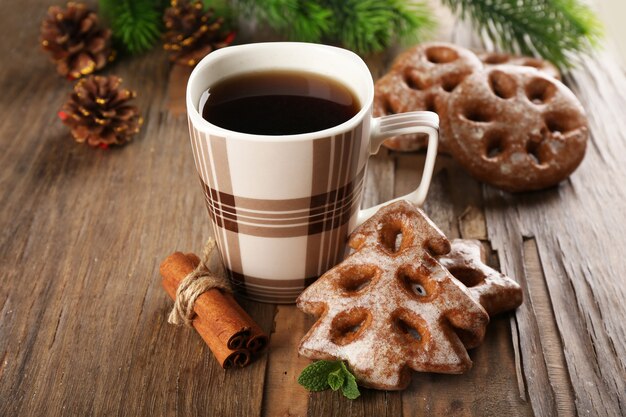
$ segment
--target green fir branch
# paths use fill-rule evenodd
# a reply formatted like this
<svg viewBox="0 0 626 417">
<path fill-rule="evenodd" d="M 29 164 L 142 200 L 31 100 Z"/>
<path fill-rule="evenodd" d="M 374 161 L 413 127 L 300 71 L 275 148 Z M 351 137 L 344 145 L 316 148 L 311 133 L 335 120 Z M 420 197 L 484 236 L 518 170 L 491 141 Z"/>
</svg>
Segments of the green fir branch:
<svg viewBox="0 0 626 417">
<path fill-rule="evenodd" d="M 203 5 L 205 10 L 212 9 L 216 15 L 224 18 L 228 22 L 227 26 L 233 26 L 233 22 L 234 18 L 233 13 L 233 8 L 228 0 L 202 0 Z M 166 1 L 168 7 L 171 0 L 159 0 L 162 1 Z"/>
<path fill-rule="evenodd" d="M 162 31 L 162 17 L 164 2 L 163 0 L 99 0 L 99 8 L 105 19 L 111 27 L 114 39 L 121 43 L 126 50 L 132 54 L 137 54 L 151 49 L 159 38 Z"/>
<path fill-rule="evenodd" d="M 604 35 L 604 31 L 603 26 L 595 13 L 586 4 L 582 3 L 578 0 L 550 0 L 566 17 L 568 22 L 571 26 L 573 31 L 586 39 L 592 47 L 597 46 Z"/>
<path fill-rule="evenodd" d="M 597 41 L 601 35 L 601 25 L 591 10 L 577 0 L 442 0 L 442 2 L 462 17 L 470 20 L 502 49 L 525 54 L 537 54 L 561 67 L 568 67 L 572 65 L 572 57 L 588 51 Z"/>
<path fill-rule="evenodd" d="M 329 26 L 331 22 L 331 11 L 327 8 L 315 1 L 291 0 L 282 1 L 282 6 L 272 8 L 268 10 L 268 20 L 274 28 L 284 31 L 289 38 L 292 39 L 307 42 L 320 42 L 324 34 L 329 30 Z"/>
<path fill-rule="evenodd" d="M 362 53 L 376 52 L 384 49 L 396 41 L 409 37 L 413 40 L 433 28 L 435 24 L 430 10 L 427 5 L 423 3 L 398 0 L 382 2 L 378 0 L 347 0 L 333 4 L 336 20 L 333 26 L 335 31 L 331 33 L 332 38 L 338 39 L 346 47 Z"/>
<path fill-rule="evenodd" d="M 234 13 L 242 13 L 268 25 L 291 40 L 337 44 L 363 54 L 379 51 L 401 40 L 418 41 L 435 26 L 431 11 L 424 0 L 202 0 L 206 8 L 213 8 L 219 16 L 234 20 Z M 580 0 L 441 0 L 443 4 L 462 17 L 472 21 L 478 30 L 490 37 L 501 49 L 526 54 L 538 54 L 562 67 L 571 66 L 573 56 L 586 52 L 591 46 L 595 46 L 603 33 L 596 15 Z M 162 15 L 170 0 L 99 0 L 101 13 L 112 29 L 114 38 L 133 54 L 148 50 L 157 42 L 162 31 Z"/>
<path fill-rule="evenodd" d="M 312 42 L 323 42 L 340 45 L 362 54 L 379 51 L 387 47 L 400 38 L 414 37 L 435 26 L 430 11 L 424 3 L 408 0 L 325 0 L 321 1 L 301 0 L 239 0 L 235 3 L 247 14 L 267 24 L 275 30 L 285 35 L 288 39 Z"/>
<path fill-rule="evenodd" d="M 266 24 L 289 39 L 307 42 L 320 42 L 324 34 L 328 32 L 332 18 L 332 12 L 320 2 L 308 0 L 240 0 L 236 2 L 242 11 Z"/>
</svg>

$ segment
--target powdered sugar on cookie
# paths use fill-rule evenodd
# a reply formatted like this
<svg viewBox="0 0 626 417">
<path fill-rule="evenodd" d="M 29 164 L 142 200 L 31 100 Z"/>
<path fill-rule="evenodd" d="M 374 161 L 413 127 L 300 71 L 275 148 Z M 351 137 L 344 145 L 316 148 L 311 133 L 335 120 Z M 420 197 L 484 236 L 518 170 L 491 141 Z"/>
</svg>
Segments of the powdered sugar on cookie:
<svg viewBox="0 0 626 417">
<path fill-rule="evenodd" d="M 488 320 L 487 314 L 466 289 L 432 257 L 448 252 L 450 245 L 444 235 L 422 212 L 406 202 L 398 202 L 383 208 L 351 235 L 350 244 L 356 251 L 344 261 L 329 271 L 302 293 L 298 300 L 298 307 L 306 312 L 319 315 L 319 319 L 303 339 L 299 349 L 301 354 L 313 359 L 337 358 L 347 361 L 361 385 L 387 390 L 402 389 L 410 383 L 410 369 L 427 372 L 460 373 L 471 368 L 471 361 L 461 340 L 454 331 L 459 329 L 476 340 L 481 340 Z"/>
</svg>

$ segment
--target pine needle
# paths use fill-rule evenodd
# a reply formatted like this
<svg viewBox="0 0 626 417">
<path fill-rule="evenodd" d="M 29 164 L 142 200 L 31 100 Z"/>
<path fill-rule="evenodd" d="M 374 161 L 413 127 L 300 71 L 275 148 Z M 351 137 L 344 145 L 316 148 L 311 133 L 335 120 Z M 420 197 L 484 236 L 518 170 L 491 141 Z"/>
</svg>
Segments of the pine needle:
<svg viewBox="0 0 626 417">
<path fill-rule="evenodd" d="M 430 11 L 424 3 L 408 0 L 326 0 L 322 1 L 300 0 L 240 0 L 236 3 L 248 14 L 266 22 L 269 26 L 293 40 L 338 44 L 359 53 L 364 54 L 384 49 L 400 38 L 417 35 L 435 26 Z"/>
<path fill-rule="evenodd" d="M 307 0 L 241 0 L 237 2 L 242 10 L 249 15 L 255 16 L 259 20 L 264 21 L 271 27 L 284 35 L 289 39 L 307 42 L 320 42 L 323 36 L 329 29 L 332 17 L 331 10 L 327 8 L 319 2 Z"/>
<path fill-rule="evenodd" d="M 136 54 L 149 50 L 156 42 L 160 36 L 162 28 L 162 7 L 164 2 L 161 0 L 99 0 L 100 10 L 110 25 L 115 39 L 119 41 L 130 54 Z"/>
<path fill-rule="evenodd" d="M 213 8 L 227 19 L 230 11 L 243 13 L 268 25 L 291 40 L 338 44 L 362 54 L 379 51 L 401 40 L 417 41 L 435 25 L 431 11 L 424 0 L 202 0 L 205 6 Z M 462 17 L 471 20 L 481 32 L 487 34 L 502 50 L 539 55 L 561 67 L 570 67 L 577 56 L 595 46 L 602 35 L 601 25 L 593 12 L 580 0 L 440 0 Z M 162 13 L 170 0 L 99 0 L 101 13 L 109 22 L 114 36 L 130 53 L 138 53 L 149 49 L 157 42 L 162 30 Z"/>
<path fill-rule="evenodd" d="M 332 26 L 335 30 L 332 35 L 348 48 L 365 54 L 382 50 L 390 45 L 395 41 L 410 36 L 414 39 L 434 26 L 434 22 L 431 17 L 431 11 L 424 3 L 396 0 L 383 2 L 376 0 L 348 0 L 340 2 L 333 2 L 334 14 L 337 22 Z"/>
<path fill-rule="evenodd" d="M 527 54 L 537 54 L 561 67 L 572 67 L 574 56 L 588 51 L 602 35 L 601 25 L 592 11 L 578 0 L 441 0 L 462 17 L 470 20 L 502 49 Z"/>
</svg>

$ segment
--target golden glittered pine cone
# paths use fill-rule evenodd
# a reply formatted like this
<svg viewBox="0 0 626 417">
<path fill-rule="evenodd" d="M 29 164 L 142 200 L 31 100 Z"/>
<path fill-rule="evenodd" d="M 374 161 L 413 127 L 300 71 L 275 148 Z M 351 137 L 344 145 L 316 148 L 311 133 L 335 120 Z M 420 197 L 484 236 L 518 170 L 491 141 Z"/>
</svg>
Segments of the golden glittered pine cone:
<svg viewBox="0 0 626 417">
<path fill-rule="evenodd" d="M 111 31 L 100 26 L 98 16 L 81 3 L 68 2 L 66 8 L 51 6 L 46 17 L 41 23 L 40 38 L 43 50 L 49 53 L 51 59 L 56 65 L 58 73 L 71 79 L 76 79 L 89 74 L 104 67 L 110 61 L 114 59 L 114 53 L 111 47 Z"/>
<path fill-rule="evenodd" d="M 164 49 L 169 52 L 170 60 L 181 65 L 194 66 L 205 56 L 212 51 L 229 45 L 233 41 L 235 34 L 224 27 L 224 17 L 215 16 L 214 10 L 210 9 L 205 11 L 202 1 L 190 2 L 186 0 L 172 0 L 171 7 L 167 8 L 164 14 L 164 22 L 166 30 L 164 37 Z"/>
<path fill-rule="evenodd" d="M 122 145 L 131 140 L 134 135 L 138 133 L 143 121 L 136 106 L 129 104 L 129 101 L 136 97 L 136 92 L 120 87 L 122 80 L 116 76 L 98 76 L 92 75 L 78 81 L 68 100 L 63 106 L 58 115 L 66 125 L 70 127 L 72 135 L 77 142 L 106 148 L 110 145 Z"/>
</svg>

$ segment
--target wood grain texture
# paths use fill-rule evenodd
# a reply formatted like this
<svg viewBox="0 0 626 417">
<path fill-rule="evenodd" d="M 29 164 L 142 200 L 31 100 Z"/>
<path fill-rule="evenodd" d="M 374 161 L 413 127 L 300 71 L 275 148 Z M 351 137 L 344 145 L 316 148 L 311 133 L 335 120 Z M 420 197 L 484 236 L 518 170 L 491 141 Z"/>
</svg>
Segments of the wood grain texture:
<svg viewBox="0 0 626 417">
<path fill-rule="evenodd" d="M 0 416 L 116 415 L 207 415 L 207 408 L 221 415 L 260 415 L 265 370 L 265 356 L 252 365 L 250 370 L 222 371 L 200 338 L 191 331 L 164 324 L 171 302 L 159 286 L 158 265 L 165 256 L 176 249 L 199 251 L 209 231 L 203 200 L 189 149 L 185 118 L 172 118 L 165 110 L 169 66 L 160 51 L 114 65 L 110 70 L 123 77 L 126 86 L 138 90 L 137 103 L 147 121 L 140 135 L 126 148 L 107 151 L 76 145 L 55 115 L 71 88 L 71 83 L 57 76 L 43 54 L 22 52 L 15 43 L 37 47 L 38 19 L 2 18 L 0 48 L 5 56 L 0 70 L 1 100 L 0 191 L 2 200 L 0 247 L 0 355 L 4 362 L 0 386 Z M 269 332 L 273 316 L 273 306 L 246 303 L 247 310 Z M 27 2 L 19 5 L 42 17 L 47 6 L 41 2 Z M 226 392 L 238 392 L 237 401 L 215 401 Z"/>
<path fill-rule="evenodd" d="M 626 106 L 626 77 L 609 51 L 600 51 L 583 58 L 575 69 L 566 74 L 564 81 L 580 99 L 588 115 L 591 135 L 585 158 L 575 174 L 555 188 L 531 193 L 511 194 L 484 185 L 483 195 L 488 236 L 499 257 L 503 272 L 518 278 L 523 284 L 527 301 L 516 312 L 515 325 L 519 333 L 520 368 L 526 381 L 527 395 L 535 415 L 626 416 L 626 324 L 619 317 L 625 317 L 626 307 L 621 301 L 626 297 L 626 283 L 620 271 L 625 264 L 621 253 L 626 246 L 626 227 L 623 220 L 626 207 L 626 137 L 623 110 Z M 490 42 L 473 34 L 466 24 L 451 27 L 449 36 L 460 44 L 475 48 L 493 48 Z M 546 292 L 532 294 L 529 288 L 541 289 L 540 280 L 544 281 Z M 570 384 L 575 402 L 575 409 L 570 409 Z M 524 248 L 536 253 L 535 260 L 525 252 Z M 534 308 L 535 303 L 543 307 L 538 310 Z"/>
<path fill-rule="evenodd" d="M 273 330 L 269 347 L 269 355 L 264 388 L 263 415 L 267 417 L 302 417 L 307 416 L 309 392 L 297 383 L 297 379 L 301 371 L 310 363 L 308 359 L 297 355 L 297 348 L 301 340 L 312 324 L 313 320 L 306 317 L 293 305 L 278 305 Z"/>
<path fill-rule="evenodd" d="M 469 353 L 474 367 L 464 375 L 413 374 L 412 385 L 402 393 L 403 416 L 451 415 L 458 416 L 500 416 L 504 413 L 509 416 L 532 416 L 531 406 L 518 396 L 518 383 L 515 370 L 516 365 L 509 325 L 509 315 L 504 314 L 491 319 L 483 344 Z M 467 215 L 469 210 L 477 210 L 482 200 L 479 184 L 459 171 L 459 167 L 448 157 L 439 157 L 428 200 L 424 208 L 427 213 L 442 229 L 448 238 L 464 238 L 481 239 L 485 227 L 483 215 Z M 413 190 L 420 180 L 419 174 L 424 159 L 424 155 L 398 154 L 397 159 L 395 194 L 401 195 Z"/>
<path fill-rule="evenodd" d="M 161 50 L 117 62 L 105 72 L 122 76 L 125 85 L 138 91 L 137 103 L 147 123 L 129 146 L 107 151 L 76 145 L 56 116 L 72 85 L 55 74 L 45 55 L 36 52 L 39 21 L 52 1 L 26 0 L 8 5 L 0 18 L 0 114 L 0 416 L 235 416 L 334 415 L 357 416 L 570 416 L 626 416 L 626 284 L 622 252 L 626 249 L 626 125 L 624 119 L 626 80 L 610 56 L 598 52 L 565 78 L 589 112 L 592 136 L 585 161 L 569 180 L 554 189 L 515 196 L 481 185 L 470 178 L 448 157 L 439 158 L 425 210 L 449 237 L 488 239 L 494 251 L 491 262 L 519 281 L 527 298 L 515 314 L 492 319 L 484 344 L 471 352 L 474 368 L 464 376 L 414 374 L 411 386 L 401 394 L 364 390 L 361 399 L 351 402 L 335 392 L 307 393 L 293 381 L 308 361 L 296 357 L 297 342 L 313 321 L 292 308 L 242 301 L 247 312 L 272 336 L 270 350 L 248 368 L 224 372 L 194 330 L 170 326 L 165 322 L 172 303 L 160 287 L 158 267 L 164 257 L 175 250 L 198 252 L 211 232 L 192 159 L 182 104 L 185 74 L 172 70 Z M 363 206 L 368 207 L 411 190 L 418 184 L 423 154 L 396 154 L 384 150 L 370 160 Z M 444 13 L 440 38 L 477 46 L 481 41 Z M 394 51 L 367 59 L 375 78 L 382 74 L 392 58 Z M 268 40 L 276 37 L 270 33 L 241 39 Z"/>
<path fill-rule="evenodd" d="M 547 375 L 549 379 L 550 389 L 553 393 L 556 410 L 560 415 L 575 415 L 575 404 L 571 382 L 565 362 L 562 343 L 560 339 L 555 321 L 544 274 L 542 269 L 540 257 L 536 243 L 534 239 L 525 239 L 523 245 L 524 265 L 528 298 L 531 297 L 532 309 L 537 318 L 537 327 L 542 346 Z"/>
<path fill-rule="evenodd" d="M 619 91 L 626 91 L 626 80 L 623 73 L 606 64 L 611 58 L 601 55 L 585 61 L 582 67 L 572 73 L 566 80 L 580 98 L 589 116 L 592 135 L 585 159 L 577 171 L 559 187 L 531 194 L 513 195 L 485 187 L 485 204 L 490 240 L 499 254 L 503 270 L 514 275 L 523 273 L 523 239 L 531 237 L 535 240 L 559 337 L 562 341 L 564 358 L 574 395 L 577 415 L 619 416 L 626 414 L 626 324 L 619 317 L 626 317 L 626 306 L 622 301 L 626 296 L 626 284 L 621 272 L 624 262 L 621 253 L 625 247 L 626 226 L 623 220 L 626 207 L 626 188 L 622 186 L 626 180 L 626 138 L 623 113 L 626 101 Z M 537 337 L 521 337 L 520 341 L 525 373 L 527 377 L 536 414 L 558 413 L 555 393 L 557 381 L 549 373 L 550 347 L 543 344 L 550 341 Z M 537 334 L 540 318 L 531 307 L 532 302 L 519 309 L 517 315 L 521 334 Z"/>
</svg>

